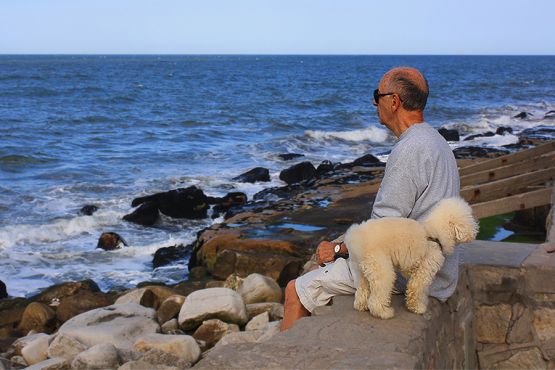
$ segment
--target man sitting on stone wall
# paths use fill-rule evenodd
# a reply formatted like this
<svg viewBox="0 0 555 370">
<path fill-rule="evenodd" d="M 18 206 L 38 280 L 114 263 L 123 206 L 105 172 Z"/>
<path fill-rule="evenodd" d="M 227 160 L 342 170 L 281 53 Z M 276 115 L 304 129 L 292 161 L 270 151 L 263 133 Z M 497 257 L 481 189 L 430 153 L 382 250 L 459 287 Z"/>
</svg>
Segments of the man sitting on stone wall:
<svg viewBox="0 0 555 370">
<path fill-rule="evenodd" d="M 377 109 L 380 122 L 393 132 L 398 138 L 387 161 L 384 176 L 374 202 L 371 217 L 373 219 L 385 217 L 405 217 L 417 220 L 423 220 L 435 204 L 442 199 L 459 195 L 460 185 L 457 166 L 453 153 L 445 140 L 437 131 L 424 121 L 423 113 L 428 97 L 428 84 L 425 78 L 416 68 L 400 67 L 389 71 L 382 77 L 378 88 L 374 92 L 374 104 Z M 343 243 L 341 237 L 332 242 L 323 241 L 317 248 L 316 253 L 319 264 L 324 266 L 309 272 L 288 283 L 285 292 L 284 316 L 281 327 L 282 331 L 290 328 L 296 320 L 310 314 L 316 307 L 326 305 L 334 295 L 354 294 L 358 277 L 353 275 L 348 256 L 348 246 Z M 457 284 L 458 272 L 458 255 L 456 251 L 451 255 L 446 257 L 444 265 L 437 274 L 430 288 L 429 295 L 443 301 L 453 294 Z"/>
</svg>

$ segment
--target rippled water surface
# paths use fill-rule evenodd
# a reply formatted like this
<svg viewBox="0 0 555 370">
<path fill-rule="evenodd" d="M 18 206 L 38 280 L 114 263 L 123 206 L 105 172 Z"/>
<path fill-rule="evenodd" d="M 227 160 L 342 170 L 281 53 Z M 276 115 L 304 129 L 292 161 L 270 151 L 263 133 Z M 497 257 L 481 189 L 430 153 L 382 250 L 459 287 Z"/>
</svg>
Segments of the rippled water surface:
<svg viewBox="0 0 555 370">
<path fill-rule="evenodd" d="M 317 165 L 321 160 L 348 161 L 369 152 L 379 155 L 388 151 L 394 138 L 378 123 L 370 95 L 384 72 L 395 65 L 418 66 L 428 77 L 431 89 L 426 118 L 432 125 L 458 129 L 464 135 L 494 130 L 500 126 L 512 126 L 516 131 L 540 125 L 553 126 L 555 120 L 543 119 L 545 113 L 555 108 L 555 57 L 329 56 L 0 56 L 0 279 L 7 283 L 11 295 L 26 295 L 50 284 L 70 279 L 92 278 L 104 288 L 128 286 L 147 279 L 180 280 L 188 273 L 184 264 L 151 271 L 151 255 L 158 247 L 193 241 L 196 232 L 213 221 L 166 220 L 159 227 L 146 228 L 124 222 L 120 218 L 131 210 L 131 200 L 138 196 L 190 185 L 200 186 L 208 195 L 219 196 L 235 190 L 251 195 L 265 187 L 279 185 L 278 172 L 294 163 L 281 161 L 276 154 L 291 152 L 306 155 L 295 161 L 310 160 Z M 95 251 L 97 239 L 102 231 L 114 231 L 123 235 L 131 247 L 112 252 Z M 255 166 L 269 167 L 273 182 L 262 184 L 236 184 L 230 179 Z M 516 142 L 515 134 L 476 139 L 472 144 L 493 146 Z M 96 204 L 100 210 L 91 217 L 77 214 L 84 204 Z M 526 121 L 512 117 L 522 110 L 534 114 Z"/>
</svg>

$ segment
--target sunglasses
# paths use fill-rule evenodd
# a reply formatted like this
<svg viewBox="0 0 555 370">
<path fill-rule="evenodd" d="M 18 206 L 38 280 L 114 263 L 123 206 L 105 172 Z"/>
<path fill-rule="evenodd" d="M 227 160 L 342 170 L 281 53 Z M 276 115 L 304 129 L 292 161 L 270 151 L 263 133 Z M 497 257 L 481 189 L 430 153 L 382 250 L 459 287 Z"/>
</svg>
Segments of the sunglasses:
<svg viewBox="0 0 555 370">
<path fill-rule="evenodd" d="M 388 93 L 381 93 L 380 94 L 379 89 L 375 89 L 373 93 L 374 103 L 377 105 L 381 97 L 396 94 L 392 92 Z"/>
</svg>

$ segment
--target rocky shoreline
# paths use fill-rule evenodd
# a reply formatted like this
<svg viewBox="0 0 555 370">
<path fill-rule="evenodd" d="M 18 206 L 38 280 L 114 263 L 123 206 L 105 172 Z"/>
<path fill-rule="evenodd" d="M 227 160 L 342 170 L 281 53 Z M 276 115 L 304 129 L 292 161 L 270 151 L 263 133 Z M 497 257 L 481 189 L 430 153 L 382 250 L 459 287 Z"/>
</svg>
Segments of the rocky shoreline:
<svg viewBox="0 0 555 370">
<path fill-rule="evenodd" d="M 213 347 L 234 343 L 263 342 L 279 331 L 279 321 L 283 315 L 282 288 L 310 265 L 314 250 L 320 241 L 333 239 L 343 233 L 351 223 L 363 221 L 368 217 L 385 165 L 372 155 L 366 155 L 350 163 L 333 163 L 325 161 L 316 167 L 309 162 L 301 162 L 284 170 L 279 177 L 289 185 L 260 191 L 249 202 L 243 193 L 231 193 L 221 198 L 207 197 L 199 188 L 191 187 L 134 199 L 135 210 L 124 218 L 147 227 L 157 221 L 160 213 L 171 217 L 202 218 L 223 214 L 225 221 L 198 232 L 196 241 L 190 245 L 160 248 L 153 257 L 153 267 L 189 258 L 189 280 L 167 286 L 147 281 L 126 292 L 102 292 L 93 281 L 70 282 L 53 286 L 30 298 L 8 297 L 4 283 L 0 281 L 0 368 L 21 368 L 31 365 L 36 369 L 87 368 L 119 368 L 124 369 L 157 368 L 162 369 L 190 367 Z M 543 142 L 537 130 L 521 133 L 519 143 L 502 149 L 462 147 L 453 150 L 460 164 L 464 165 L 479 158 L 492 158 Z M 100 237 L 99 246 L 104 249 L 125 248 L 125 241 L 116 234 Z M 236 177 L 236 181 L 265 181 L 267 173 L 260 167 Z"/>
</svg>

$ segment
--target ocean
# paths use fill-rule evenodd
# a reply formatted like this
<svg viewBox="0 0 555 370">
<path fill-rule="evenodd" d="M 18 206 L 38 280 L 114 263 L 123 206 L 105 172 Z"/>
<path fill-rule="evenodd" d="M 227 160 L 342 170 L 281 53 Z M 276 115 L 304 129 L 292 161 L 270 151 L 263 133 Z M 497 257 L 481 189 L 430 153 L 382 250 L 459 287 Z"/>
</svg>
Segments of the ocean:
<svg viewBox="0 0 555 370">
<path fill-rule="evenodd" d="M 457 128 L 463 137 L 510 125 L 516 134 L 526 128 L 555 125 L 555 119 L 544 118 L 544 113 L 555 109 L 555 56 L 160 56 L 79 56 L 4 56 L 0 57 L 0 279 L 6 283 L 10 296 L 27 296 L 53 284 L 69 280 L 93 279 L 103 289 L 130 287 L 146 279 L 172 283 L 187 277 L 186 262 L 152 270 L 152 254 L 160 247 L 192 242 L 199 230 L 223 219 L 189 220 L 164 218 L 160 224 L 149 228 L 122 221 L 122 216 L 131 212 L 132 198 L 191 185 L 199 186 L 209 196 L 221 196 L 236 190 L 251 196 L 266 187 L 284 185 L 278 178 L 280 171 L 300 161 L 309 160 L 318 165 L 322 160 L 349 161 L 370 152 L 385 160 L 395 138 L 378 122 L 371 98 L 382 74 L 393 66 L 408 65 L 421 69 L 428 79 L 431 92 L 425 117 L 435 127 Z M 495 147 L 518 142 L 517 135 L 506 134 L 451 143 L 452 147 L 472 145 Z M 272 182 L 248 184 L 234 182 L 232 178 L 258 165 L 270 169 Z M 121 234 L 130 247 L 108 252 L 95 248 L 99 237 L 104 230 Z M 79 215 L 79 210 L 88 203 L 100 207 L 92 216 Z M 305 156 L 293 161 L 282 161 L 277 155 L 296 152 Z M 522 111 L 533 114 L 526 119 L 513 118 Z"/>
</svg>

